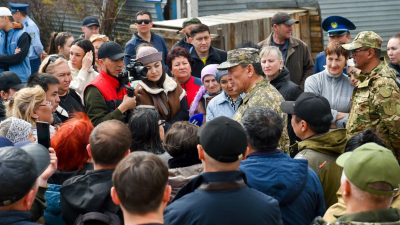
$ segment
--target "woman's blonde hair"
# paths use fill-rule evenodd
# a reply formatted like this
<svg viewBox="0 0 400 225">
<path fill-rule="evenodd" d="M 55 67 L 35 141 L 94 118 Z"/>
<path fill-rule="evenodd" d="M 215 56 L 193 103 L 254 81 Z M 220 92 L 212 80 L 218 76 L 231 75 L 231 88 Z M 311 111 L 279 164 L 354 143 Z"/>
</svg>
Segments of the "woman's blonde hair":
<svg viewBox="0 0 400 225">
<path fill-rule="evenodd" d="M 281 52 L 278 47 L 274 46 L 267 46 L 263 48 L 262 48 L 260 53 L 260 57 L 261 59 L 264 55 L 268 55 L 272 52 L 274 52 L 277 56 L 280 61 L 283 61 L 283 57 Z"/>
<path fill-rule="evenodd" d="M 6 108 L 6 117 L 15 117 L 26 121 L 34 125 L 37 119 L 31 117 L 31 112 L 39 107 L 40 103 L 46 100 L 46 94 L 44 90 L 38 85 L 31 88 L 24 88 L 15 93 L 15 95 L 9 101 L 4 104 Z"/>
<path fill-rule="evenodd" d="M 67 61 L 67 60 L 61 56 L 60 56 L 56 54 L 52 54 L 52 55 L 47 56 L 42 62 L 39 68 L 39 73 L 48 73 L 53 75 L 56 71 L 56 67 L 62 63 L 66 63 L 68 66 Z M 59 57 L 53 62 L 52 60 L 49 64 L 49 61 L 51 57 Z M 47 64 L 47 68 L 46 66 Z"/>
<path fill-rule="evenodd" d="M 109 38 L 105 35 L 97 34 L 93 34 L 90 38 L 90 40 L 92 43 L 96 41 L 100 41 L 107 42 L 109 41 Z"/>
</svg>

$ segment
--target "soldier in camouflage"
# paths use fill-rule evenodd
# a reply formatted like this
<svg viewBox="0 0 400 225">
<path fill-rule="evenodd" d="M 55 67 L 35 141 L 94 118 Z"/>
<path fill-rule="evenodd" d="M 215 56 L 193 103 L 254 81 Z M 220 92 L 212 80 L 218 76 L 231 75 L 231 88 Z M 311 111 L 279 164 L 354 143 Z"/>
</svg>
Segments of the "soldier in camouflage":
<svg viewBox="0 0 400 225">
<path fill-rule="evenodd" d="M 278 148 L 282 150 L 282 152 L 289 154 L 289 138 L 286 125 L 287 123 L 287 114 L 282 112 L 279 105 L 284 101 L 284 99 L 277 89 L 271 85 L 268 79 L 264 77 L 260 61 L 259 52 L 257 49 L 251 48 L 242 48 L 229 51 L 227 57 L 227 62 L 221 64 L 218 68 L 220 70 L 228 70 L 228 78 L 233 84 L 234 91 L 240 93 L 244 91 L 245 95 L 233 119 L 237 121 L 240 121 L 244 113 L 248 108 L 256 106 L 268 107 L 278 113 L 283 118 L 284 122 L 282 125 L 284 128 L 282 136 L 280 139 Z"/>
<path fill-rule="evenodd" d="M 347 125 L 347 135 L 348 139 L 368 128 L 376 129 L 382 139 L 385 143 L 387 148 L 391 149 L 400 162 L 400 102 L 399 89 L 396 83 L 396 72 L 388 66 L 387 63 L 380 59 L 382 40 L 380 36 L 371 31 L 364 31 L 357 35 L 352 43 L 341 45 L 345 49 L 350 50 L 350 56 L 354 59 L 355 67 L 361 70 L 361 73 L 354 77 L 358 80 L 358 84 L 353 91 L 351 108 Z"/>
<path fill-rule="evenodd" d="M 392 151 L 375 143 L 367 143 L 357 148 L 352 152 L 347 152 L 341 155 L 336 161 L 339 166 L 343 167 L 340 189 L 346 206 L 346 214 L 341 216 L 333 223 L 329 223 L 322 218 L 318 217 L 313 222 L 314 225 L 329 225 L 327 224 L 342 225 L 362 224 L 369 225 L 400 225 L 400 209 L 389 207 L 395 194 L 399 190 L 400 176 L 400 167 L 397 160 L 393 155 Z"/>
</svg>

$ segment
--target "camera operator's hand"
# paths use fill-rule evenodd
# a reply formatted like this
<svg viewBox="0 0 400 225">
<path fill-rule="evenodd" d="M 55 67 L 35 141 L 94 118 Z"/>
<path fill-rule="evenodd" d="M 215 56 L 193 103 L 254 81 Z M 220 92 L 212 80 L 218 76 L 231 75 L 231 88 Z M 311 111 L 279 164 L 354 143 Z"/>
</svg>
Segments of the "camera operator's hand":
<svg viewBox="0 0 400 225">
<path fill-rule="evenodd" d="M 82 60 L 82 65 L 81 69 L 87 71 L 89 70 L 92 65 L 93 61 L 93 53 L 94 52 L 90 51 L 88 52 L 87 52 Z"/>
<path fill-rule="evenodd" d="M 130 97 L 127 95 L 125 95 L 122 102 L 118 108 L 122 113 L 126 112 L 128 110 L 134 109 L 136 106 L 136 97 Z"/>
</svg>

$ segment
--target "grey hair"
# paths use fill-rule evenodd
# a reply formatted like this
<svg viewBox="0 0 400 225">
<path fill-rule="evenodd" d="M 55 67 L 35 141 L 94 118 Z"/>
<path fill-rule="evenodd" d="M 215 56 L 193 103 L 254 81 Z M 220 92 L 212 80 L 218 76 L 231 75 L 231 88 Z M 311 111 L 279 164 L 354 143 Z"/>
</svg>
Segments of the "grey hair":
<svg viewBox="0 0 400 225">
<path fill-rule="evenodd" d="M 253 149 L 257 151 L 269 150 L 273 148 L 277 148 L 284 128 L 284 120 L 273 110 L 267 107 L 255 106 L 257 107 L 252 107 L 246 110 L 242 118 L 241 123 L 247 135 L 248 141 Z"/>
<path fill-rule="evenodd" d="M 263 48 L 262 48 L 260 53 L 260 57 L 261 59 L 264 55 L 268 55 L 272 52 L 274 52 L 277 56 L 280 61 L 283 61 L 283 57 L 281 52 L 278 47 L 274 46 L 267 46 Z"/>
</svg>

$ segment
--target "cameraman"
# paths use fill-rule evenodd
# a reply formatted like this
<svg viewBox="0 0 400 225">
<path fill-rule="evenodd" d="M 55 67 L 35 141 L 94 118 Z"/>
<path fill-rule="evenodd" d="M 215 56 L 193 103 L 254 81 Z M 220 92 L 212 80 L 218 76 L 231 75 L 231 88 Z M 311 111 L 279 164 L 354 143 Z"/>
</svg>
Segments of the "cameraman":
<svg viewBox="0 0 400 225">
<path fill-rule="evenodd" d="M 102 68 L 98 76 L 88 84 L 85 89 L 84 94 L 85 109 L 94 126 L 96 126 L 102 122 L 108 120 L 116 119 L 124 122 L 128 111 L 136 107 L 136 101 L 135 97 L 128 97 L 126 88 L 124 86 L 124 81 L 116 76 L 123 70 L 124 64 L 124 57 L 125 55 L 120 45 L 115 42 L 111 41 L 103 44 L 98 51 L 98 60 L 101 67 Z"/>
</svg>

